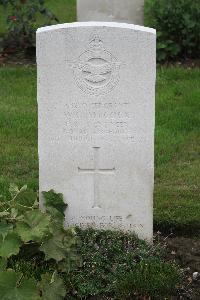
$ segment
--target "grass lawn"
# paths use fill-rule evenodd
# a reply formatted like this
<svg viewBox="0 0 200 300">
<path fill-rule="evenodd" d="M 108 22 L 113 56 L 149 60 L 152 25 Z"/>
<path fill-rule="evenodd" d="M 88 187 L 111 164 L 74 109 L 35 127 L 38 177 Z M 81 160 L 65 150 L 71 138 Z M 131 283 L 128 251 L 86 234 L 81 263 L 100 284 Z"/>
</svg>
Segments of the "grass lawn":
<svg viewBox="0 0 200 300">
<path fill-rule="evenodd" d="M 200 69 L 186 69 L 179 67 L 163 67 L 158 69 L 157 78 L 156 123 L 155 155 L 156 167 L 155 173 L 154 222 L 156 229 L 163 230 L 175 229 L 184 232 L 196 233 L 200 228 L 200 159 L 199 155 L 200 151 L 200 136 L 199 132 L 200 116 L 200 103 L 199 99 L 200 91 Z M 10 182 L 14 182 L 20 185 L 27 184 L 34 190 L 38 190 L 38 168 L 37 145 L 37 113 L 36 90 L 36 71 L 35 67 L 20 67 L 6 66 L 0 68 L 0 139 L 1 143 L 0 152 L 0 194 L 5 194 L 8 188 Z"/>
<path fill-rule="evenodd" d="M 174 228 L 181 231 L 187 232 L 191 232 L 200 228 L 200 132 L 200 103 L 199 99 L 200 91 L 200 69 L 194 69 L 192 70 L 174 67 L 172 68 L 162 68 L 158 70 L 157 79 L 156 121 L 155 158 L 156 165 L 155 176 L 155 214 L 154 223 L 160 230 Z"/>
</svg>

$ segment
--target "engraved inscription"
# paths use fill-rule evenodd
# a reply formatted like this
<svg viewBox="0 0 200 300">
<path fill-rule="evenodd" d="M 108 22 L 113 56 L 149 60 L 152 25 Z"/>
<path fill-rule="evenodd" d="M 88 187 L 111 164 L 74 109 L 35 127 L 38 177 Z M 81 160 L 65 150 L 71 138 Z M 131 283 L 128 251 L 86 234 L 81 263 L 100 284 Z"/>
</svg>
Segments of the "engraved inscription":
<svg viewBox="0 0 200 300">
<path fill-rule="evenodd" d="M 135 228 L 142 227 L 142 225 L 141 224 L 137 225 L 132 223 L 127 222 L 126 218 L 120 215 L 112 215 L 114 216 L 106 215 L 88 215 L 84 216 L 83 215 L 79 216 L 71 217 L 68 223 L 66 224 L 69 226 L 71 225 L 78 226 L 84 229 L 84 228 L 88 228 L 111 229 L 115 229 L 122 230 L 122 231 L 127 229 L 131 231 L 137 229 Z"/>
<path fill-rule="evenodd" d="M 78 169 L 79 173 L 83 173 L 92 174 L 94 178 L 94 202 L 92 208 L 101 208 L 101 206 L 99 202 L 99 175 L 109 175 L 109 174 L 113 175 L 115 172 L 115 168 L 109 169 L 104 169 L 99 167 L 99 151 L 100 147 L 93 147 L 94 151 L 94 168 L 90 169 L 85 169 L 78 167 Z"/>
<path fill-rule="evenodd" d="M 135 139 L 131 134 L 131 124 L 134 117 L 133 113 L 131 111 L 131 103 L 124 101 L 103 102 L 97 101 L 87 103 L 89 102 L 70 102 L 65 105 L 65 109 L 64 113 L 66 118 L 65 123 L 65 131 L 68 136 L 70 142 L 91 142 L 89 141 L 97 142 L 101 140 L 105 140 L 111 136 L 118 139 L 121 138 L 131 142 Z"/>
<path fill-rule="evenodd" d="M 75 79 L 78 86 L 82 91 L 91 95 L 98 96 L 110 92 L 117 84 L 119 80 L 119 72 L 120 64 L 116 58 L 104 48 L 103 42 L 98 35 L 94 34 L 89 43 L 89 49 L 87 50 L 79 56 L 78 60 L 73 63 L 72 66 Z"/>
</svg>

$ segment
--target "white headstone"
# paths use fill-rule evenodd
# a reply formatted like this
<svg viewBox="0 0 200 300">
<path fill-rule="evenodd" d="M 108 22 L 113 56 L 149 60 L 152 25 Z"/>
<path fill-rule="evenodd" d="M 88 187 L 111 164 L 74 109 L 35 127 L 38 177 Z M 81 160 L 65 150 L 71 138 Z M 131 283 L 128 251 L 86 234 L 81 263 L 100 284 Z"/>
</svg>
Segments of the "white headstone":
<svg viewBox="0 0 200 300">
<path fill-rule="evenodd" d="M 131 23 L 139 25 L 143 25 L 144 21 L 144 0 L 77 0 L 77 15 L 78 21 L 101 21 L 114 22 Z"/>
<path fill-rule="evenodd" d="M 135 232 L 139 237 L 150 241 L 152 237 L 152 213 L 154 154 L 154 103 L 156 58 L 156 37 L 154 29 L 125 24 L 115 23 L 88 22 L 57 25 L 41 28 L 37 32 L 38 95 L 39 119 L 39 153 L 40 191 L 47 191 L 51 189 L 63 194 L 65 200 L 69 205 L 66 211 L 66 225 L 77 225 L 83 227 L 93 227 L 101 229 L 115 229 Z"/>
</svg>

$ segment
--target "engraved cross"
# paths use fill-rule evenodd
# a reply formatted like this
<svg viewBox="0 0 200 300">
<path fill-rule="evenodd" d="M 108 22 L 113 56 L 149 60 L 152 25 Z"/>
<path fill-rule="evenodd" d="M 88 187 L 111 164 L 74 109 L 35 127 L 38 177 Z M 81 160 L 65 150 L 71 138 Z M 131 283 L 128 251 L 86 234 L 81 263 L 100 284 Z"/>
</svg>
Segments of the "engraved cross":
<svg viewBox="0 0 200 300">
<path fill-rule="evenodd" d="M 115 172 L 115 168 L 109 169 L 104 169 L 99 167 L 99 151 L 100 147 L 93 147 L 94 151 L 94 168 L 90 169 L 85 169 L 78 167 L 78 171 L 81 173 L 93 174 L 94 178 L 94 202 L 92 208 L 101 208 L 100 204 L 99 203 L 99 175 L 109 175 L 110 173 L 112 176 Z"/>
</svg>

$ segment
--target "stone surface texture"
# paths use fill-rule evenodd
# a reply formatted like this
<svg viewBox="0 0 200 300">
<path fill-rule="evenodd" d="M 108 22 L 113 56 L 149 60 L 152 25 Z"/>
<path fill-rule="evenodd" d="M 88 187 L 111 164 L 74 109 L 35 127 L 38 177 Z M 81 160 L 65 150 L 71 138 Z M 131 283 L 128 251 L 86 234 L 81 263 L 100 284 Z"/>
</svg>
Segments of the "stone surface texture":
<svg viewBox="0 0 200 300">
<path fill-rule="evenodd" d="M 143 25 L 144 21 L 144 12 L 143 14 L 144 6 L 144 0 L 77 0 L 77 15 L 78 21 L 98 21 L 115 22 L 130 23 L 139 25 Z"/>
<path fill-rule="evenodd" d="M 101 229 L 114 229 L 135 232 L 140 238 L 151 241 L 153 232 L 153 218 L 152 209 L 153 205 L 154 149 L 154 114 L 156 55 L 156 35 L 154 29 L 125 24 L 115 23 L 87 22 L 56 25 L 42 28 L 37 31 L 38 100 L 39 120 L 39 165 L 40 191 L 47 191 L 51 189 L 63 194 L 65 200 L 69 205 L 66 211 L 66 225 L 77 225 L 85 228 L 90 226 Z"/>
</svg>

